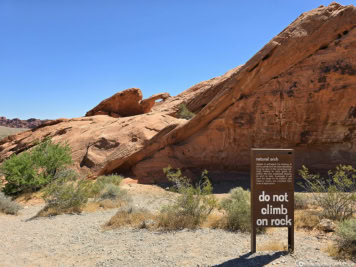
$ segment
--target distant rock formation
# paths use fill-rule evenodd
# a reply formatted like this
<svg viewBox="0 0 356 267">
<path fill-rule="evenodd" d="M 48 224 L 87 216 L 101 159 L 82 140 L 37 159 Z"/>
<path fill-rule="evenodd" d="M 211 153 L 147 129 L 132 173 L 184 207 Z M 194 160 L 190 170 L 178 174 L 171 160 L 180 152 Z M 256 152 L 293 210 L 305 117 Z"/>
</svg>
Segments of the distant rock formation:
<svg viewBox="0 0 356 267">
<path fill-rule="evenodd" d="M 13 119 L 8 119 L 5 117 L 1 116 L 0 119 L 0 126 L 3 126 L 13 128 L 35 128 L 43 124 L 44 123 L 50 121 L 48 120 L 41 120 L 33 118 L 26 120 L 21 120 L 17 118 Z"/>
<path fill-rule="evenodd" d="M 197 84 L 175 97 L 160 97 L 166 100 L 155 103 L 156 96 L 150 97 L 145 104 L 140 89 L 129 89 L 112 96 L 87 113 L 88 117 L 54 121 L 36 129 L 4 138 L 0 142 L 0 162 L 15 153 L 20 153 L 36 145 L 37 141 L 49 136 L 55 141 L 66 142 L 71 146 L 74 165 L 81 174 L 100 175 L 114 173 L 128 173 L 143 183 L 149 183 L 165 181 L 162 169 L 170 165 L 192 174 L 199 174 L 202 169 L 207 169 L 211 179 L 237 179 L 237 172 L 249 172 L 250 148 L 294 148 L 296 152 L 296 169 L 305 164 L 312 170 L 328 170 L 339 164 L 355 164 L 356 150 L 356 7 L 333 3 L 302 14 L 290 25 L 268 43 L 244 65 L 236 68 L 219 77 Z M 190 120 L 174 118 L 177 108 L 182 102 L 197 115 Z"/>
<path fill-rule="evenodd" d="M 155 103 L 155 101 L 160 99 L 165 100 L 171 96 L 167 93 L 163 93 L 154 95 L 146 99 L 142 100 L 143 96 L 141 90 L 137 88 L 131 88 L 117 93 L 109 98 L 105 99 L 94 108 L 86 113 L 86 116 L 103 115 L 108 115 L 112 117 L 122 117 L 133 116 L 143 114 L 150 112 Z"/>
</svg>

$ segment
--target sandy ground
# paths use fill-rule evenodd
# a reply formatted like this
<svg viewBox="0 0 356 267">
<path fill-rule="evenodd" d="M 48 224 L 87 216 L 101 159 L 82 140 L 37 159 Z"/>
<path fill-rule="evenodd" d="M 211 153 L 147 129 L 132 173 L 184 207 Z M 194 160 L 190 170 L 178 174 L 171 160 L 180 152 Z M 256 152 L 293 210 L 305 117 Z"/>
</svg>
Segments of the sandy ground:
<svg viewBox="0 0 356 267">
<path fill-rule="evenodd" d="M 30 219 L 44 206 L 38 199 L 26 203 L 22 202 L 25 207 L 18 216 L 0 215 L 0 266 L 275 266 L 356 266 L 353 262 L 339 262 L 329 257 L 323 250 L 328 241 L 328 236 L 316 235 L 299 231 L 295 231 L 295 254 L 289 254 L 285 252 L 261 251 L 254 254 L 250 254 L 250 235 L 245 233 L 234 233 L 222 230 L 202 229 L 192 231 L 188 230 L 172 232 L 149 231 L 144 229 L 138 230 L 127 228 L 115 230 L 104 231 L 102 225 L 106 222 L 115 214 L 117 210 L 101 210 L 91 213 L 83 213 L 79 215 L 61 215 L 49 218 Z M 134 184 L 127 180 L 123 186 L 128 190 L 134 206 L 143 207 L 152 211 L 158 211 L 161 205 L 169 203 L 175 194 L 164 190 L 160 187 Z M 287 243 L 287 229 L 278 228 L 256 238 L 259 246 L 281 242 Z M 219 198 L 226 197 L 223 193 Z"/>
</svg>

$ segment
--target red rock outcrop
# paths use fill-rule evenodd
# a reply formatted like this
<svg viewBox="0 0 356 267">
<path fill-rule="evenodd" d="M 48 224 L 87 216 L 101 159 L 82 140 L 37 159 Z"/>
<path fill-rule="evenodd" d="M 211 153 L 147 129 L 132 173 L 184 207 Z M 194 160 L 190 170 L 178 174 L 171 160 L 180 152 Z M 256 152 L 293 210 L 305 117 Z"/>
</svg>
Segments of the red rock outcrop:
<svg viewBox="0 0 356 267">
<path fill-rule="evenodd" d="M 13 119 L 8 119 L 5 117 L 1 116 L 0 119 L 0 126 L 3 126 L 13 128 L 35 128 L 44 123 L 48 121 L 49 120 L 41 120 L 33 118 L 26 120 L 21 120 L 17 118 Z"/>
<path fill-rule="evenodd" d="M 0 140 L 0 162 L 7 158 L 14 153 L 18 154 L 36 145 L 38 140 L 49 137 L 55 142 L 66 142 L 70 145 L 75 168 L 83 174 L 95 174 L 101 171 L 105 167 L 118 164 L 118 160 L 124 162 L 133 155 L 144 148 L 147 142 L 168 126 L 171 128 L 185 122 L 185 120 L 176 119 L 170 116 L 158 113 L 154 114 L 151 113 L 138 116 L 123 118 L 115 118 L 108 116 L 97 116 L 68 119 L 61 119 L 54 121 L 46 126 L 13 135 Z"/>
<path fill-rule="evenodd" d="M 197 169 L 206 168 L 223 173 L 249 170 L 250 147 L 282 147 L 295 148 L 297 153 L 297 166 L 305 164 L 315 169 L 329 169 L 340 163 L 355 164 L 356 152 L 355 144 L 356 110 L 356 9 L 352 6 L 344 7 L 334 3 L 327 7 L 322 7 L 301 15 L 298 19 L 272 40 L 248 62 L 229 78 L 219 83 L 220 93 L 213 99 L 190 121 L 170 133 L 170 144 L 159 150 L 151 157 L 137 163 L 133 169 L 135 174 L 144 181 L 150 181 L 151 177 L 162 175 L 160 169 L 169 164 L 188 169 Z"/>
<path fill-rule="evenodd" d="M 172 97 L 151 107 L 151 112 L 143 115 L 117 119 L 107 116 L 95 116 L 64 121 L 6 138 L 0 144 L 0 161 L 14 153 L 18 153 L 30 147 L 35 141 L 49 135 L 56 141 L 68 141 L 73 150 L 73 157 L 79 170 L 84 173 L 90 172 L 94 175 L 98 175 L 131 170 L 139 182 L 148 183 L 163 180 L 162 168 L 170 165 L 194 172 L 198 172 L 202 169 L 208 169 L 212 178 L 221 179 L 236 178 L 236 172 L 245 172 L 249 170 L 249 154 L 252 147 L 294 148 L 296 152 L 297 168 L 303 163 L 312 169 L 325 170 L 332 168 L 337 164 L 355 164 L 356 150 L 356 8 L 352 6 L 344 6 L 334 3 L 326 7 L 321 7 L 303 14 L 272 40 L 244 65 L 234 69 L 222 76 L 196 85 L 176 97 Z M 188 121 L 174 118 L 177 106 L 182 102 L 186 103 L 189 109 L 197 113 L 195 117 Z M 92 114 L 116 112 L 120 109 L 114 105 L 115 101 L 104 100 Z M 130 109 L 129 115 L 135 113 Z"/>
<path fill-rule="evenodd" d="M 104 100 L 91 110 L 86 113 L 86 116 L 103 115 L 108 115 L 112 117 L 122 117 L 133 116 L 150 112 L 155 103 L 155 101 L 160 99 L 165 100 L 171 96 L 167 93 L 163 93 L 154 95 L 147 99 L 142 100 L 143 96 L 141 90 L 137 88 L 132 88 L 119 92 L 108 98 Z"/>
</svg>

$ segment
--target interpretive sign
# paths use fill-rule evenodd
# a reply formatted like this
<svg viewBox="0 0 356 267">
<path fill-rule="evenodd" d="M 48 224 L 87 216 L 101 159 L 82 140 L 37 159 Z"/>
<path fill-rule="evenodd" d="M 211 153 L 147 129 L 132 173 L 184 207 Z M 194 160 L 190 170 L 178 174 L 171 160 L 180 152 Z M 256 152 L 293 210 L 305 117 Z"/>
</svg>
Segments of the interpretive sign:
<svg viewBox="0 0 356 267">
<path fill-rule="evenodd" d="M 251 252 L 256 252 L 256 227 L 288 227 L 288 248 L 290 252 L 294 250 L 294 149 L 251 149 L 251 229 Z"/>
</svg>

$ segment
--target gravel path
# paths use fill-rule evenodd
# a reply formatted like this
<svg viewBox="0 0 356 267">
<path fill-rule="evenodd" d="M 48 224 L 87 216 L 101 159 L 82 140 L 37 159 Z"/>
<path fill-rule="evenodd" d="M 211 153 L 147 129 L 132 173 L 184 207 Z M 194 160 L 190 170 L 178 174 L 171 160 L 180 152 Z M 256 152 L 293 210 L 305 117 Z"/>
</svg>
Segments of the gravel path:
<svg viewBox="0 0 356 267">
<path fill-rule="evenodd" d="M 128 229 L 105 231 L 100 227 L 115 214 L 116 210 L 109 210 L 77 215 L 62 215 L 50 218 L 28 219 L 35 215 L 44 205 L 36 205 L 24 208 L 18 216 L 0 215 L 0 266 L 123 266 L 263 266 L 267 265 L 290 266 L 305 266 L 356 266 L 353 262 L 346 263 L 335 261 L 320 250 L 326 244 L 327 240 L 301 232 L 295 232 L 295 241 L 296 251 L 292 256 L 281 252 L 260 252 L 250 255 L 250 238 L 248 234 L 226 232 L 221 230 L 202 229 L 194 231 L 183 231 L 167 233 Z M 160 189 L 156 192 L 147 192 L 135 185 L 128 185 L 134 188 L 131 193 L 134 203 L 139 203 L 139 206 L 155 209 L 163 202 L 167 201 L 167 195 Z M 280 229 L 264 235 L 258 235 L 257 244 L 287 240 L 287 230 Z"/>
</svg>

